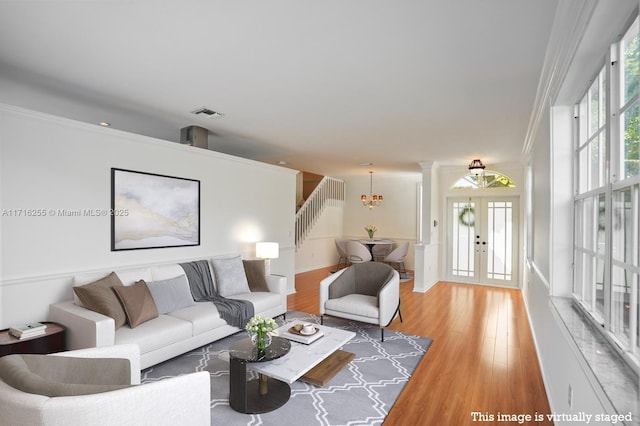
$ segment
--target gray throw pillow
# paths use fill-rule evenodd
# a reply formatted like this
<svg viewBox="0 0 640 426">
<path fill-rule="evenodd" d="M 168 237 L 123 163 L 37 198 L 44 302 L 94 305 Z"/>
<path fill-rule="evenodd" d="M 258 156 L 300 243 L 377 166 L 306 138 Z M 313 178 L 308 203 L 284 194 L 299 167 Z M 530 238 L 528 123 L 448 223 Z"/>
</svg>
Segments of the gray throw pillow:
<svg viewBox="0 0 640 426">
<path fill-rule="evenodd" d="M 217 258 L 212 260 L 218 292 L 220 296 L 227 297 L 244 293 L 249 293 L 250 291 L 246 275 L 242 261 L 241 256 L 230 258 Z"/>
<path fill-rule="evenodd" d="M 164 314 L 195 305 L 186 275 L 181 275 L 170 279 L 147 282 L 149 290 L 156 304 L 159 314 Z"/>
</svg>

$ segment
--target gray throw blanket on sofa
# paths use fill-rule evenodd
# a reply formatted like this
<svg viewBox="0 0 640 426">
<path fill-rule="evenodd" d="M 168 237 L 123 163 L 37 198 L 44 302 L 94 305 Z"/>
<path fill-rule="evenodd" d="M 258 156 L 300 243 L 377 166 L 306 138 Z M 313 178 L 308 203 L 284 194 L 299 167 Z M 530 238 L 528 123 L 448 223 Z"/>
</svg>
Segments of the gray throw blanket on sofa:
<svg viewBox="0 0 640 426">
<path fill-rule="evenodd" d="M 207 260 L 200 260 L 181 264 L 180 265 L 186 273 L 192 295 L 195 301 L 210 301 L 214 303 L 222 318 L 230 325 L 243 329 L 254 314 L 254 308 L 252 303 L 248 301 L 225 298 L 219 295 L 216 291 L 208 264 Z"/>
</svg>

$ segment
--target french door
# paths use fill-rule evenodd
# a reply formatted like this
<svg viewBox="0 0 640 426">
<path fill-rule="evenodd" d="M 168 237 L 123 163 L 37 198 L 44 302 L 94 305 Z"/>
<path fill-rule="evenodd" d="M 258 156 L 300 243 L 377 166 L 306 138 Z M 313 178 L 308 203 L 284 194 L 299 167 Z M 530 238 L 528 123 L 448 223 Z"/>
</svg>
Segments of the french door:
<svg viewBox="0 0 640 426">
<path fill-rule="evenodd" d="M 448 279 L 452 281 L 488 284 L 512 287 L 518 287 L 518 238 L 519 232 L 518 223 L 519 213 L 517 197 L 468 197 L 464 198 L 449 198 L 447 203 L 448 215 L 448 254 L 447 261 Z"/>
</svg>

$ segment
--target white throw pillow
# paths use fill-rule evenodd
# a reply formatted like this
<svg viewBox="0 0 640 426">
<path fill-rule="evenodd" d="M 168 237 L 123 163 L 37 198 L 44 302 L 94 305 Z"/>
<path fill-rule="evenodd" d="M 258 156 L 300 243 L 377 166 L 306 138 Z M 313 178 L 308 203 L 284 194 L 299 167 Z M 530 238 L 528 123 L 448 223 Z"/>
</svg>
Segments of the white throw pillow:
<svg viewBox="0 0 640 426">
<path fill-rule="evenodd" d="M 219 295 L 223 297 L 227 297 L 244 293 L 249 293 L 250 291 L 246 275 L 241 256 L 237 256 L 232 258 L 216 258 L 212 259 L 214 270 L 215 278 Z"/>
</svg>

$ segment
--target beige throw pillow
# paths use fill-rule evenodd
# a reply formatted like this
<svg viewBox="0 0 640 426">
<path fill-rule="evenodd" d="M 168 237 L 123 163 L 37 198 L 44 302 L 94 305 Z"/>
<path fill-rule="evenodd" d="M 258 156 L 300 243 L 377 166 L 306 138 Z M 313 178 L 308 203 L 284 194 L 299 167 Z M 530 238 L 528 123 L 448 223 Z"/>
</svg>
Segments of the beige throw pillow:
<svg viewBox="0 0 640 426">
<path fill-rule="evenodd" d="M 243 260 L 243 264 L 249 287 L 252 292 L 269 292 L 269 290 L 266 279 L 265 274 L 265 259 L 257 259 L 255 260 Z"/>
<path fill-rule="evenodd" d="M 159 316 L 157 307 L 147 286 L 145 281 L 141 280 L 130 286 L 114 287 L 113 289 L 123 306 L 129 326 L 134 328 L 143 323 Z"/>
<path fill-rule="evenodd" d="M 126 315 L 124 310 L 116 295 L 112 289 L 114 287 L 124 287 L 116 273 L 113 272 L 105 277 L 92 283 L 81 286 L 74 287 L 73 290 L 85 307 L 91 310 L 113 318 L 115 322 L 115 328 L 117 329 L 126 323 Z"/>
</svg>

